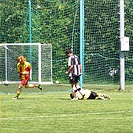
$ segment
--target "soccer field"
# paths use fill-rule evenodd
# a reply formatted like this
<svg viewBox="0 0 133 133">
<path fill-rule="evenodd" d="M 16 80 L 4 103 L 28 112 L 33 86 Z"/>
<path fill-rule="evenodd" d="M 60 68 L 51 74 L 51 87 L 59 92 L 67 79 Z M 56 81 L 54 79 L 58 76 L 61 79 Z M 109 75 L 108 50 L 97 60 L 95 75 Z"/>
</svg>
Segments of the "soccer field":
<svg viewBox="0 0 133 133">
<path fill-rule="evenodd" d="M 101 93 L 105 93 L 111 96 L 111 100 L 82 100 L 74 101 L 70 100 L 69 95 L 71 90 L 69 85 L 43 85 L 43 91 L 27 89 L 23 89 L 23 93 L 20 95 L 20 99 L 14 100 L 12 98 L 15 94 L 17 90 L 17 85 L 10 85 L 7 87 L 0 84 L 0 98 L 1 102 L 0 107 L 0 133 L 133 133 L 132 126 L 132 87 L 130 86 L 123 92 L 118 90 L 118 86 L 89 86 L 90 90 L 92 90 Z M 87 84 L 84 88 L 88 88 Z"/>
</svg>

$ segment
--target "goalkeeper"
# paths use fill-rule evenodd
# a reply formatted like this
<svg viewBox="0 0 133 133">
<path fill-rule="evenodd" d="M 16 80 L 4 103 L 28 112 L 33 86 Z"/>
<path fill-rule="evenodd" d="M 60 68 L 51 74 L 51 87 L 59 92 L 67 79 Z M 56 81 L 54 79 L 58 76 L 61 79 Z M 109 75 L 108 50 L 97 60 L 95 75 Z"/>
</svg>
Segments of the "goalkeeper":
<svg viewBox="0 0 133 133">
<path fill-rule="evenodd" d="M 109 99 L 110 99 L 110 96 L 106 94 L 97 93 L 93 91 L 91 91 L 87 89 L 83 90 L 82 88 L 82 92 L 83 91 L 85 95 L 83 99 L 82 96 L 77 90 L 77 95 L 79 100 L 84 99 L 85 100 L 98 99 L 102 100 Z M 72 100 L 74 96 L 73 91 L 70 95 L 70 97 Z"/>
<path fill-rule="evenodd" d="M 13 99 L 18 99 L 18 97 L 19 97 L 22 90 L 22 87 L 25 86 L 25 88 L 40 88 L 38 89 L 42 90 L 42 88 L 40 84 L 28 84 L 28 81 L 33 78 L 31 77 L 32 73 L 32 67 L 30 63 L 26 61 L 26 60 L 23 56 L 19 56 L 17 60 L 18 61 L 17 66 L 18 72 L 21 82 L 18 88 L 17 94 L 14 98 L 13 96 Z"/>
</svg>

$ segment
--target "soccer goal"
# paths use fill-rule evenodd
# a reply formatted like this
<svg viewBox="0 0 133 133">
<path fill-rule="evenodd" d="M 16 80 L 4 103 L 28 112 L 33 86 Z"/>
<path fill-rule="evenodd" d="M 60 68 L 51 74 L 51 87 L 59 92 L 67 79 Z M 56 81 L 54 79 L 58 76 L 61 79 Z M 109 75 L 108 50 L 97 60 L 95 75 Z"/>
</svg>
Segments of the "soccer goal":
<svg viewBox="0 0 133 133">
<path fill-rule="evenodd" d="M 16 83 L 20 82 L 19 77 L 17 71 L 17 57 L 21 55 L 23 55 L 26 59 L 27 61 L 31 63 L 32 67 L 32 81 L 29 82 L 44 84 L 52 84 L 52 46 L 51 44 L 30 43 L 25 43 L 13 44 L 8 43 L 10 44 L 0 44 L 0 82 L 1 85 L 4 81 L 8 81 L 8 83 Z"/>
</svg>

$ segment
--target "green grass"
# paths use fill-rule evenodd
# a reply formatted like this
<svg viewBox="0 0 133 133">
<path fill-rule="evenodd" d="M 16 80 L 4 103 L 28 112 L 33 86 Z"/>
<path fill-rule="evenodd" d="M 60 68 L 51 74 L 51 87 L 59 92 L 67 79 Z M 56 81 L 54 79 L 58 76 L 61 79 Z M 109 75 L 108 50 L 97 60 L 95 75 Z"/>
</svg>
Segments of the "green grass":
<svg viewBox="0 0 133 133">
<path fill-rule="evenodd" d="M 85 85 L 85 88 L 89 88 L 97 92 L 109 94 L 112 98 L 109 100 L 87 100 L 71 101 L 69 98 L 70 85 L 43 85 L 43 91 L 27 89 L 23 89 L 23 92 L 18 100 L 12 100 L 12 98 L 15 94 L 17 90 L 17 85 L 10 85 L 7 87 L 1 85 L 0 91 L 1 91 L 0 97 L 1 101 L 0 112 L 0 133 L 133 133 L 132 126 L 132 87 L 128 86 L 125 92 L 118 91 L 118 86 L 110 86 L 112 85 L 107 86 Z"/>
</svg>

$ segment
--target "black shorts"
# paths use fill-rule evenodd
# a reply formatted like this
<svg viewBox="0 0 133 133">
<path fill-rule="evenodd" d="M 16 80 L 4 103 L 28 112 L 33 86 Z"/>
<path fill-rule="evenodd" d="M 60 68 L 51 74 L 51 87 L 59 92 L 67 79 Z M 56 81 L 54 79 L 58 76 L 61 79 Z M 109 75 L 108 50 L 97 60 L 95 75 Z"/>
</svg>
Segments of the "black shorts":
<svg viewBox="0 0 133 133">
<path fill-rule="evenodd" d="M 70 84 L 71 83 L 78 83 L 78 82 L 80 78 L 80 76 L 71 76 L 73 77 L 69 77 Z"/>
<path fill-rule="evenodd" d="M 91 92 L 91 93 L 89 97 L 86 99 L 96 99 L 94 98 L 98 97 L 97 93 L 92 91 Z"/>
</svg>

